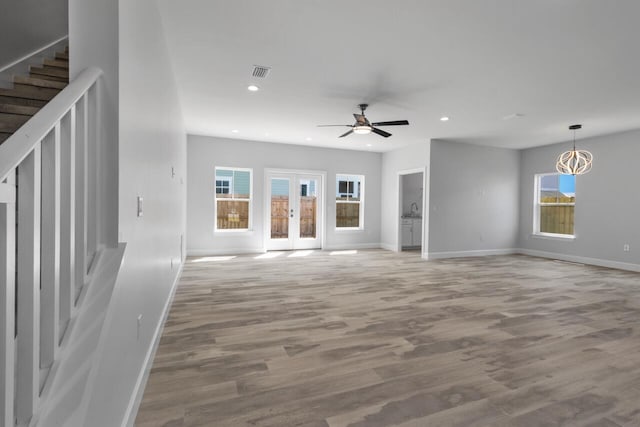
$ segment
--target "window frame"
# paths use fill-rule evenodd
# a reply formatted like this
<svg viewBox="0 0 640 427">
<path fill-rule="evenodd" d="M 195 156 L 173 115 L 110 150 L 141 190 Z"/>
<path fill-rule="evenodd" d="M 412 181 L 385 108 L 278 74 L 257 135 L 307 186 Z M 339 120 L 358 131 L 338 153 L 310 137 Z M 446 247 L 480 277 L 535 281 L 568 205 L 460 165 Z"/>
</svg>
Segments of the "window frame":
<svg viewBox="0 0 640 427">
<path fill-rule="evenodd" d="M 335 206 L 335 213 L 334 218 L 336 222 L 335 225 L 335 231 L 339 232 L 344 231 L 360 231 L 364 230 L 364 214 L 365 192 L 365 175 L 349 173 L 336 173 L 335 183 L 336 187 L 336 194 L 346 194 L 347 200 L 337 200 L 334 196 Z M 356 227 L 338 227 L 337 222 L 337 206 L 339 203 L 350 204 L 359 204 L 359 225 Z M 350 194 L 352 198 L 354 193 L 339 193 L 339 181 L 353 182 L 349 177 L 357 177 L 359 181 L 359 191 L 360 195 L 359 200 L 348 200 Z M 347 185 L 347 191 L 348 189 L 348 183 Z M 341 177 L 344 179 L 339 179 Z"/>
<path fill-rule="evenodd" d="M 575 195 L 574 198 L 574 202 L 570 203 L 542 203 L 540 200 L 542 178 L 548 176 L 557 176 L 564 175 L 555 171 L 550 173 L 539 173 L 534 175 L 533 225 L 533 235 L 535 236 L 551 238 L 555 238 L 563 240 L 570 240 L 575 239 L 576 235 L 575 224 Z M 549 233 L 540 231 L 541 209 L 544 206 L 574 206 L 574 227 L 573 234 Z"/>
<path fill-rule="evenodd" d="M 251 168 L 232 167 L 218 166 L 214 166 L 214 192 L 213 190 L 214 207 L 213 211 L 214 215 L 214 233 L 242 233 L 251 232 L 253 228 L 253 169 Z M 217 213 L 218 207 L 218 201 L 248 201 L 248 223 L 247 228 L 242 228 L 222 229 L 218 228 L 218 217 Z M 222 177 L 229 182 L 229 193 L 217 193 L 218 170 L 226 170 L 248 172 L 249 174 L 249 198 L 240 198 L 234 197 L 233 186 L 234 177 Z M 231 198 L 222 198 L 218 199 L 217 194 L 230 194 Z"/>
</svg>

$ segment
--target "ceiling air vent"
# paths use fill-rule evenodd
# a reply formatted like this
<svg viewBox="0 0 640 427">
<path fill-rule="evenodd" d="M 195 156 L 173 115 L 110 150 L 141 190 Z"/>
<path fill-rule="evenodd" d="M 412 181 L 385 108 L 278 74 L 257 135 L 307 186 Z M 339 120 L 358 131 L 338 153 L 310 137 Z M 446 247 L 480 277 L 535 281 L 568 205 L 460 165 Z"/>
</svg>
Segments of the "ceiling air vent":
<svg viewBox="0 0 640 427">
<path fill-rule="evenodd" d="M 271 71 L 271 67 L 264 66 L 258 65 L 254 65 L 253 71 L 252 72 L 252 76 L 258 78 L 266 78 L 270 72 Z"/>
</svg>

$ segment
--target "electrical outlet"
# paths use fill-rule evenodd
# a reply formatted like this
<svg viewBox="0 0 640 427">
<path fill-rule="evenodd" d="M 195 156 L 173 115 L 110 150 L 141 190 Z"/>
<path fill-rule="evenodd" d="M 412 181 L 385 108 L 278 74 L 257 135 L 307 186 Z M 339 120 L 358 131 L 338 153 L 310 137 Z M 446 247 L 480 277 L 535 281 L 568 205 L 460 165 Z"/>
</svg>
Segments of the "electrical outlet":
<svg viewBox="0 0 640 427">
<path fill-rule="evenodd" d="M 143 197 L 139 196 L 137 196 L 137 215 L 138 217 L 142 217 L 143 215 Z"/>
<path fill-rule="evenodd" d="M 623 245 L 623 251 L 628 252 L 630 251 L 630 245 L 627 243 Z"/>
</svg>

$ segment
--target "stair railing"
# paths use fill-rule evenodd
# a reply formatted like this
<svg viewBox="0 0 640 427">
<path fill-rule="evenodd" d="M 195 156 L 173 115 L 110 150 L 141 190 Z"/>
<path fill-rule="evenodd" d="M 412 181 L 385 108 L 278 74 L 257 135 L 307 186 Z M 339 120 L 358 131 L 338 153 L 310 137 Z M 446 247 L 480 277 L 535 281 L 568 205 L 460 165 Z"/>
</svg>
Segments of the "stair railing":
<svg viewBox="0 0 640 427">
<path fill-rule="evenodd" d="M 66 331 L 74 318 L 81 289 L 89 279 L 90 266 L 97 252 L 97 212 L 96 208 L 97 154 L 100 121 L 99 80 L 103 71 L 89 67 L 0 146 L 0 426 L 26 425 L 38 409 L 41 392 L 53 367 Z"/>
</svg>

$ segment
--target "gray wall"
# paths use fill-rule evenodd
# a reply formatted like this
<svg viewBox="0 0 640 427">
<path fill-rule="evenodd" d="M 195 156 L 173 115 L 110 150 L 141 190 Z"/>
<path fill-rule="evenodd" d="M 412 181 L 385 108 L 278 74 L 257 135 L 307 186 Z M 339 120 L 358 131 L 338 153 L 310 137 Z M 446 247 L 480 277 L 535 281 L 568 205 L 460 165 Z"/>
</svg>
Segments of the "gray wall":
<svg viewBox="0 0 640 427">
<path fill-rule="evenodd" d="M 264 169 L 271 168 L 326 171 L 327 175 L 326 208 L 326 238 L 325 245 L 326 249 L 377 247 L 380 242 L 380 178 L 381 154 L 377 153 L 258 142 L 189 135 L 187 154 L 188 191 L 187 204 L 187 235 L 188 253 L 201 255 L 208 254 L 255 252 L 263 251 L 264 223 Z M 245 233 L 214 233 L 214 166 L 253 168 L 253 230 Z M 335 230 L 335 173 L 365 174 L 365 195 L 364 230 Z"/>
<path fill-rule="evenodd" d="M 514 150 L 486 147 L 453 142 L 433 140 L 431 146 L 431 156 L 429 242 L 429 257 L 464 256 L 497 253 L 514 249 L 516 245 L 519 216 L 518 212 L 520 153 Z"/>
<path fill-rule="evenodd" d="M 576 178 L 575 239 L 571 240 L 532 236 L 533 220 L 534 174 L 555 172 L 555 162 L 558 154 L 571 148 L 571 143 L 558 144 L 524 150 L 521 154 L 521 193 L 519 247 L 533 254 L 553 256 L 565 259 L 601 264 L 606 260 L 605 265 L 635 269 L 640 268 L 640 228 L 638 224 L 640 216 L 640 197 L 636 186 L 640 181 L 640 168 L 636 162 L 640 157 L 640 130 L 577 141 L 577 148 L 590 150 L 594 156 L 593 170 Z M 629 244 L 631 251 L 623 252 L 623 244 Z"/>
<path fill-rule="evenodd" d="M 3 0 L 0 4 L 0 69 L 16 60 L 39 50 L 43 47 L 68 34 L 68 0 Z"/>
<path fill-rule="evenodd" d="M 381 246 L 386 249 L 397 251 L 399 246 L 399 231 L 401 210 L 399 188 L 399 172 L 416 169 L 425 170 L 425 178 L 427 183 L 424 187 L 423 205 L 419 208 L 423 215 L 423 242 L 428 241 L 429 237 L 428 221 L 429 211 L 429 188 L 428 181 L 429 177 L 430 149 L 431 142 L 427 140 L 423 143 L 411 145 L 404 148 L 384 153 L 382 161 L 382 180 L 381 193 L 382 197 L 381 226 Z M 422 244 L 423 256 L 427 251 L 427 244 Z"/>
</svg>

